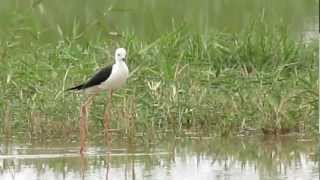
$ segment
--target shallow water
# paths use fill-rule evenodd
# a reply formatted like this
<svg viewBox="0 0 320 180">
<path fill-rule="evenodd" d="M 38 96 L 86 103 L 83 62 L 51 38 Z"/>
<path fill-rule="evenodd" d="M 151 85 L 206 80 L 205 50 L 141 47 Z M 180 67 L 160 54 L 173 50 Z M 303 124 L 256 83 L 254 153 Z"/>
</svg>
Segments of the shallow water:
<svg viewBox="0 0 320 180">
<path fill-rule="evenodd" d="M 245 137 L 223 138 L 173 138 L 151 144 L 138 140 L 134 143 L 129 143 L 125 141 L 114 140 L 110 149 L 99 143 L 90 142 L 85 156 L 81 157 L 78 152 L 78 143 L 61 144 L 64 140 L 52 142 L 26 142 L 15 140 L 2 140 L 0 148 L 0 180 L 41 179 L 55 180 L 98 179 L 115 179 L 119 180 L 134 179 L 159 180 L 189 180 L 200 179 L 207 180 L 211 179 L 234 180 L 244 179 L 248 180 L 261 179 L 298 179 L 309 180 L 318 179 L 319 175 L 318 163 L 316 159 L 317 148 L 315 139 L 292 137 Z"/>
<path fill-rule="evenodd" d="M 109 33 L 114 34 L 117 32 L 128 32 L 133 33 L 144 39 L 157 39 L 166 32 L 170 32 L 181 24 L 187 24 L 189 29 L 204 34 L 212 31 L 233 32 L 240 32 L 256 19 L 262 20 L 271 27 L 275 24 L 282 23 L 289 26 L 290 31 L 295 32 L 317 32 L 318 26 L 318 4 L 313 0 L 232 0 L 200 0 L 196 1 L 192 0 L 175 1 L 169 0 L 142 0 L 138 1 L 126 0 L 97 0 L 93 1 L 85 0 L 70 0 L 66 1 L 58 0 L 53 1 L 35 0 L 14 1 L 10 0 L 2 0 L 0 3 L 0 35 L 8 36 L 8 34 L 29 40 L 29 38 L 48 38 L 52 40 L 66 35 L 80 37 L 85 34 L 91 34 L 93 39 L 100 35 L 111 38 L 105 35 Z"/>
</svg>

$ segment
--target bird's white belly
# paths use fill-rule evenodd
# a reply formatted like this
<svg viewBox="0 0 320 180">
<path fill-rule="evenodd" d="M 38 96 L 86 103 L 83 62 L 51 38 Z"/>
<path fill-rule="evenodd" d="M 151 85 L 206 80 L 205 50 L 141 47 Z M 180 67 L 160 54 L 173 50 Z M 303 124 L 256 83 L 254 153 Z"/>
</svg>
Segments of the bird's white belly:
<svg viewBox="0 0 320 180">
<path fill-rule="evenodd" d="M 99 86 L 99 88 L 104 89 L 117 89 L 123 86 L 125 83 L 128 77 L 128 73 L 129 74 L 127 66 L 123 63 L 123 64 L 114 65 L 112 72 L 109 78 Z"/>
</svg>

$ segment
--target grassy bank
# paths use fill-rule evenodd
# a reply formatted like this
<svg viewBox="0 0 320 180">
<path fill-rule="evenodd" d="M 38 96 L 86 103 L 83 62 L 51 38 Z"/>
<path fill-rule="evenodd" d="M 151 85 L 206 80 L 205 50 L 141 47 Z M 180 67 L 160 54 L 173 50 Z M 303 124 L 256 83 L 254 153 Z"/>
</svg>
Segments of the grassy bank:
<svg viewBox="0 0 320 180">
<path fill-rule="evenodd" d="M 121 46 L 127 48 L 129 52 L 128 62 L 131 73 L 127 86 L 115 94 L 112 116 L 112 128 L 121 128 L 123 132 L 148 133 L 153 134 L 157 131 L 172 131 L 177 133 L 194 132 L 210 134 L 226 135 L 244 133 L 254 130 L 257 132 L 277 134 L 292 132 L 315 134 L 317 129 L 318 109 L 318 46 L 317 41 L 305 42 L 291 38 L 283 28 L 269 28 L 262 25 L 255 26 L 237 34 L 212 33 L 204 36 L 190 33 L 185 26 L 166 33 L 153 42 L 146 42 L 129 33 L 124 33 L 118 36 L 98 36 L 93 40 L 89 41 L 73 36 L 67 37 L 58 42 L 44 43 L 31 38 L 27 41 L 20 41 L 18 37 L 11 36 L 0 42 L 0 85 L 1 129 L 2 133 L 24 132 L 24 134 L 55 134 L 67 136 L 78 132 L 79 106 L 84 99 L 84 95 L 64 92 L 64 89 L 86 80 L 96 69 L 112 62 L 114 49 Z M 95 100 L 90 111 L 90 132 L 102 132 L 103 114 L 106 102 L 106 93 L 102 93 Z"/>
</svg>

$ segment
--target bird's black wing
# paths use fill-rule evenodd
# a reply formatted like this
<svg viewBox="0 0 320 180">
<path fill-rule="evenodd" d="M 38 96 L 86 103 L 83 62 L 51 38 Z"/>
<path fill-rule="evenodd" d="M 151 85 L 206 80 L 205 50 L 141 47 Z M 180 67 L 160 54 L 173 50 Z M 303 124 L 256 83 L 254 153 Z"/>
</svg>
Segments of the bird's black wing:
<svg viewBox="0 0 320 180">
<path fill-rule="evenodd" d="M 111 74 L 112 69 L 112 65 L 108 65 L 110 66 L 105 67 L 100 70 L 90 79 L 87 82 L 77 86 L 67 89 L 68 90 L 80 90 L 88 88 L 93 86 L 98 85 L 107 80 Z"/>
</svg>

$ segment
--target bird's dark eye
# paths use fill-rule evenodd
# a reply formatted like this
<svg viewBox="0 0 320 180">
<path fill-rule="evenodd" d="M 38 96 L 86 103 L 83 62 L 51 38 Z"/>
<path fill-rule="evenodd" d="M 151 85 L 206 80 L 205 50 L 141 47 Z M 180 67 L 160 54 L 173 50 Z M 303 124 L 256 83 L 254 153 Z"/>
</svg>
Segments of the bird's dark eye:
<svg viewBox="0 0 320 180">
<path fill-rule="evenodd" d="M 120 54 L 119 54 L 116 56 L 120 56 Z"/>
</svg>

